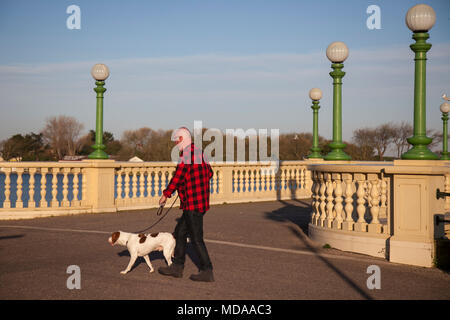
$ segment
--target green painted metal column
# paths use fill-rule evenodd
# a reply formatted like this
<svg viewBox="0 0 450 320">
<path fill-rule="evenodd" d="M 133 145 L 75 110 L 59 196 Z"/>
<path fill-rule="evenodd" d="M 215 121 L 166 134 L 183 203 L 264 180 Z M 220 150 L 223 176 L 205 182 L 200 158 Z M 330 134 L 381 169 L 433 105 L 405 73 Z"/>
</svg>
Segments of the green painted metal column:
<svg viewBox="0 0 450 320">
<path fill-rule="evenodd" d="M 313 111 L 313 137 L 312 146 L 310 150 L 312 152 L 308 156 L 309 159 L 322 159 L 321 150 L 319 146 L 318 127 L 318 118 L 320 106 L 319 105 L 319 101 L 322 96 L 321 90 L 317 88 L 310 89 L 309 95 L 312 100 L 312 104 L 311 108 Z"/>
<path fill-rule="evenodd" d="M 407 140 L 413 147 L 402 155 L 402 159 L 419 160 L 434 160 L 438 159 L 438 156 L 429 150 L 428 146 L 432 141 L 432 139 L 426 136 L 426 59 L 427 61 L 426 54 L 430 49 L 432 45 L 426 42 L 429 37 L 428 32 L 414 32 L 413 39 L 417 42 L 409 46 L 415 54 L 415 69 L 414 92 L 414 127 L 413 136 L 407 139 Z"/>
<path fill-rule="evenodd" d="M 93 90 L 97 93 L 96 102 L 96 125 L 95 144 L 91 147 L 95 150 L 87 157 L 90 159 L 107 159 L 110 157 L 103 151 L 106 147 L 103 143 L 103 104 L 104 92 L 107 90 L 104 88 L 105 82 L 104 80 L 109 76 L 109 70 L 106 65 L 102 64 L 97 64 L 92 67 L 91 73 L 96 81 L 95 84 L 98 86 Z"/>
<path fill-rule="evenodd" d="M 448 118 L 448 113 L 443 113 L 442 119 L 443 121 L 443 149 L 442 154 L 440 159 L 443 160 L 450 160 L 450 158 L 448 154 L 448 122 L 449 116 Z"/>
<path fill-rule="evenodd" d="M 332 151 L 323 158 L 326 160 L 351 160 L 351 157 L 342 150 L 346 147 L 342 140 L 342 79 L 345 75 L 345 72 L 341 71 L 344 65 L 341 63 L 333 63 L 332 65 L 333 71 L 329 73 L 333 80 L 333 141 L 329 145 Z"/>
<path fill-rule="evenodd" d="M 448 112 L 450 112 L 450 104 L 446 102 L 445 101 L 442 105 L 441 103 L 440 109 L 442 113 L 443 127 L 443 146 L 441 155 L 440 159 L 443 160 L 450 160 L 450 157 L 448 153 L 448 121 L 449 117 L 448 116 Z M 444 98 L 445 100 L 445 96 L 444 94 Z"/>
</svg>

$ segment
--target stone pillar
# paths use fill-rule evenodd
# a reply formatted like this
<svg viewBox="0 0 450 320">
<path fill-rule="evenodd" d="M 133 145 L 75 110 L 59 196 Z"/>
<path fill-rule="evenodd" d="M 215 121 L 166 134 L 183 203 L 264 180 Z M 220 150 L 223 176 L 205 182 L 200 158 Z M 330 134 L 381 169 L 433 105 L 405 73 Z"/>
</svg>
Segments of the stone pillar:
<svg viewBox="0 0 450 320">
<path fill-rule="evenodd" d="M 107 212 L 116 212 L 117 210 L 115 204 L 114 194 L 115 162 L 114 160 L 97 160 L 92 159 L 83 161 L 86 165 L 85 174 L 85 178 L 87 182 L 86 198 L 86 204 L 92 207 L 92 213 Z"/>
</svg>

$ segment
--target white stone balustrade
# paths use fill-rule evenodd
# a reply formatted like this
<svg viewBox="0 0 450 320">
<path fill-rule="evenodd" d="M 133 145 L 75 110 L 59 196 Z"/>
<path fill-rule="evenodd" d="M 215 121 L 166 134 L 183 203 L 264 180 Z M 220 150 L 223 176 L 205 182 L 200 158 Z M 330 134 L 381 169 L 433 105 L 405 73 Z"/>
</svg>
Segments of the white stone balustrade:
<svg viewBox="0 0 450 320">
<path fill-rule="evenodd" d="M 114 211 L 153 208 L 158 206 L 160 196 L 175 172 L 175 164 L 171 162 L 145 162 L 141 163 L 119 162 L 108 160 L 85 160 L 70 162 L 0 162 L 0 219 L 13 219 L 79 213 L 114 212 Z M 308 161 L 281 161 L 278 167 L 273 167 L 268 163 L 212 163 L 213 176 L 210 182 L 211 186 L 210 203 L 214 204 L 306 198 L 310 198 L 312 182 L 310 173 L 307 168 Z M 179 205 L 179 199 L 175 205 Z"/>
<path fill-rule="evenodd" d="M 17 218 L 21 218 L 24 212 L 27 217 L 31 212 L 35 212 L 39 216 L 43 213 L 46 215 L 54 215 L 56 210 L 67 208 L 74 209 L 74 213 L 82 212 L 89 207 L 81 204 L 82 194 L 86 194 L 87 185 L 86 180 L 82 178 L 83 174 L 83 165 L 80 163 L 73 163 L 61 162 L 57 163 L 47 162 L 18 162 L 14 163 L 6 162 L 0 162 L 0 179 L 4 180 L 0 182 L 0 218 L 14 218 L 15 213 L 17 213 Z"/>
<path fill-rule="evenodd" d="M 449 235 L 448 225 L 435 223 L 436 216 L 442 216 L 450 210 L 450 197 L 436 200 L 436 188 L 450 193 L 450 161 L 422 161 L 402 160 L 390 162 L 326 162 L 319 160 L 305 161 L 281 161 L 276 168 L 267 163 L 212 163 L 213 175 L 211 182 L 210 204 L 283 200 L 288 199 L 311 199 L 311 217 L 309 225 L 309 235 L 312 240 L 338 249 L 381 257 L 397 262 L 425 266 L 432 266 L 434 254 L 434 240 Z M 134 163 L 109 160 L 85 160 L 78 162 L 0 162 L 0 219 L 15 219 L 67 214 L 109 212 L 157 207 L 161 195 L 174 173 L 176 164 L 169 162 L 152 162 Z"/>
<path fill-rule="evenodd" d="M 450 197 L 443 199 L 436 199 L 436 189 L 440 189 L 450 193 L 450 162 L 442 161 L 428 161 L 396 160 L 392 162 L 358 162 L 352 161 L 328 163 L 324 162 L 308 165 L 312 180 L 312 193 L 311 218 L 308 231 L 311 239 L 321 244 L 328 244 L 335 248 L 385 258 L 390 261 L 429 267 L 433 265 L 435 251 L 434 240 L 448 237 L 450 229 L 442 223 L 436 224 L 436 216 L 443 216 L 450 208 Z"/>
<path fill-rule="evenodd" d="M 390 184 L 390 177 L 383 177 L 379 174 L 343 173 L 335 173 L 318 171 L 314 171 L 312 175 L 313 179 L 312 197 L 313 201 L 312 206 L 312 210 L 311 223 L 324 228 L 351 231 L 375 233 L 388 233 L 387 215 L 390 213 L 387 210 L 388 206 L 386 202 L 388 197 L 387 191 Z M 383 190 L 386 194 L 382 198 L 381 185 L 385 186 Z M 386 210 L 379 210 L 382 206 Z"/>
</svg>

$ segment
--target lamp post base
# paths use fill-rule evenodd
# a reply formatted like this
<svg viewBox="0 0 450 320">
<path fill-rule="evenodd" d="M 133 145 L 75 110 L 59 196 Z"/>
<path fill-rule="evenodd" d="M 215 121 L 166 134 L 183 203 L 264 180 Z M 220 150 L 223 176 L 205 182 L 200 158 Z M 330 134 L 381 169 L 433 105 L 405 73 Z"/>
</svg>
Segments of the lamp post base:
<svg viewBox="0 0 450 320">
<path fill-rule="evenodd" d="M 340 150 L 334 150 L 332 151 L 324 157 L 322 158 L 325 160 L 330 160 L 339 161 L 344 160 L 342 161 L 347 161 L 351 160 L 351 157 L 342 150 L 338 149 Z"/>
<path fill-rule="evenodd" d="M 333 142 L 329 144 L 329 147 L 333 150 L 329 153 L 322 159 L 327 160 L 342 161 L 351 160 L 351 157 L 342 150 L 346 147 L 346 146 L 347 145 L 341 142 Z"/>
<path fill-rule="evenodd" d="M 432 139 L 425 136 L 414 136 L 406 140 L 414 146 L 400 157 L 403 159 L 408 160 L 438 160 L 440 157 L 428 149 L 427 145 L 431 143 Z"/>
<path fill-rule="evenodd" d="M 437 160 L 439 159 L 438 155 L 435 154 L 429 150 L 426 146 L 422 145 L 418 146 L 415 146 L 401 156 L 402 159 L 409 160 Z"/>
<path fill-rule="evenodd" d="M 103 145 L 99 146 L 95 145 L 94 144 L 93 149 L 95 149 L 92 153 L 88 155 L 88 159 L 109 159 L 109 155 L 102 150 L 106 147 Z"/>
<path fill-rule="evenodd" d="M 307 158 L 310 159 L 323 159 L 323 157 L 320 152 L 320 148 L 314 148 L 314 147 L 310 149 L 311 153 L 312 154 L 309 154 Z"/>
<path fill-rule="evenodd" d="M 449 156 L 448 152 L 442 152 L 441 155 L 440 160 L 450 160 L 450 156 Z"/>
</svg>

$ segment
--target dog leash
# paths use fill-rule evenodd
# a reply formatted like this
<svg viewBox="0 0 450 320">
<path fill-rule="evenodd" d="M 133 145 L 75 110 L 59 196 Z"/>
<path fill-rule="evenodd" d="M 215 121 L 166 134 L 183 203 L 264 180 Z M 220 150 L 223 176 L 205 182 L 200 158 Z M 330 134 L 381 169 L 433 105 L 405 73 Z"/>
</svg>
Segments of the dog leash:
<svg viewBox="0 0 450 320">
<path fill-rule="evenodd" d="M 177 194 L 177 196 L 165 213 L 161 218 L 149 227 L 140 231 L 134 232 L 137 233 L 143 233 L 143 232 L 148 230 L 152 228 L 165 218 L 169 212 L 170 211 L 177 200 L 179 196 Z M 164 206 L 160 206 L 158 209 L 157 214 L 157 216 L 160 216 L 162 214 Z"/>
</svg>

